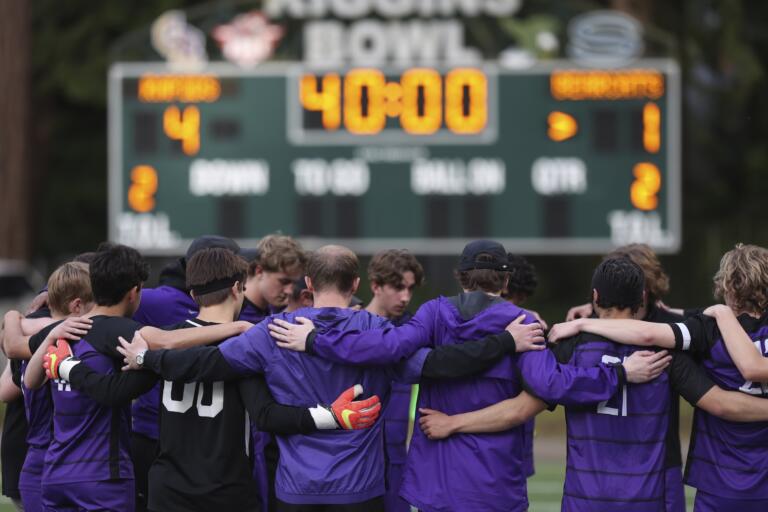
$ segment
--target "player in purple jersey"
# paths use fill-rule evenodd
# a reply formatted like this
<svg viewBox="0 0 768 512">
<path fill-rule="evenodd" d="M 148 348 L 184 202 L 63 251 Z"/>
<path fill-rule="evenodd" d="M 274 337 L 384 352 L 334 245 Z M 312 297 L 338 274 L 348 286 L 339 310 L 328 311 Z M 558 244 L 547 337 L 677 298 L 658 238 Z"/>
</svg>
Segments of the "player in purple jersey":
<svg viewBox="0 0 768 512">
<path fill-rule="evenodd" d="M 388 319 L 396 326 L 405 323 L 413 316 L 406 310 L 412 298 L 414 290 L 423 283 L 424 273 L 422 266 L 413 255 L 403 250 L 389 250 L 374 254 L 367 268 L 369 282 L 373 296 L 365 310 Z M 389 404 L 384 412 L 387 465 L 387 492 L 385 496 L 385 511 L 390 512 L 410 512 L 410 506 L 399 495 L 407 452 L 406 443 L 408 432 L 410 401 L 413 385 L 393 382 Z"/>
<path fill-rule="evenodd" d="M 698 489 L 695 507 L 697 511 L 722 510 L 738 510 L 746 512 L 764 509 L 768 494 L 768 445 L 764 441 L 768 436 L 768 422 L 737 424 L 717 417 L 705 411 L 696 410 L 686 472 L 686 483 Z M 558 338 L 582 331 L 603 335 L 622 343 L 676 347 L 693 353 L 701 359 L 709 376 L 721 387 L 764 398 L 768 395 L 761 384 L 755 384 L 739 373 L 738 366 L 747 361 L 735 363 L 727 349 L 715 319 L 705 315 L 696 315 L 683 322 L 663 325 L 630 320 L 608 320 L 582 319 L 559 325 L 553 335 Z M 768 334 L 765 315 L 768 308 L 768 249 L 740 244 L 724 255 L 715 278 L 715 293 L 735 312 L 742 327 L 757 344 L 761 355 L 768 353 L 768 348 L 762 341 Z M 709 313 L 718 315 L 721 310 L 714 307 Z"/>
<path fill-rule="evenodd" d="M 112 408 L 101 406 L 62 382 L 53 382 L 51 388 L 54 411 L 54 434 L 45 458 L 42 497 L 44 510 L 127 510 L 133 508 L 133 468 L 128 452 L 129 416 L 127 408 Z M 204 343 L 242 330 L 243 325 L 219 326 L 185 334 L 169 333 L 135 323 L 127 318 L 133 314 L 140 300 L 141 284 L 147 275 L 146 266 L 137 251 L 124 246 L 105 247 L 93 260 L 90 267 L 90 281 L 96 305 L 88 314 L 89 332 L 73 345 L 73 352 L 101 373 L 118 371 L 120 356 L 114 351 L 118 336 L 132 336 L 135 331 L 141 329 L 156 341 L 176 340 L 182 343 Z M 40 367 L 34 363 L 36 357 L 42 358 L 53 338 L 49 335 L 36 351 L 26 375 L 28 388 L 37 388 L 43 382 L 34 382 L 32 371 Z M 137 388 L 145 390 L 155 383 L 152 376 L 136 374 L 132 382 Z"/>
<path fill-rule="evenodd" d="M 629 244 L 615 249 L 605 256 L 603 260 L 619 257 L 629 258 L 643 270 L 645 281 L 645 295 L 637 317 L 646 321 L 660 323 L 680 322 L 684 319 L 682 310 L 673 310 L 664 305 L 662 300 L 669 292 L 669 279 L 654 251 L 647 244 Z M 682 471 L 682 462 L 679 429 L 679 398 L 675 397 L 671 401 L 665 466 L 666 478 L 666 512 L 685 512 L 685 501 Z M 572 308 L 568 313 L 567 319 L 593 316 L 592 302 Z"/>
<path fill-rule="evenodd" d="M 263 322 L 241 336 L 225 342 L 218 347 L 207 347 L 178 351 L 147 351 L 139 336 L 121 349 L 132 367 L 136 367 L 137 358 L 147 367 L 169 379 L 210 380 L 230 380 L 264 372 L 273 395 L 282 403 L 310 407 L 318 403 L 326 403 L 350 381 L 360 382 L 367 392 L 377 394 L 387 401 L 394 368 L 353 367 L 278 349 Z M 278 436 L 281 450 L 276 486 L 279 510 L 324 510 L 331 506 L 336 510 L 383 510 L 384 458 L 380 422 L 367 431 L 346 432 L 342 435 Z M 357 258 L 347 248 L 327 246 L 311 254 L 307 272 L 307 285 L 313 290 L 316 307 L 274 316 L 292 321 L 297 315 L 310 318 L 319 328 L 365 330 L 388 324 L 386 320 L 370 313 L 348 309 L 349 299 L 359 283 L 357 275 Z M 466 344 L 467 350 L 445 347 L 432 351 L 422 351 L 400 366 L 403 377 L 411 380 L 421 375 L 430 378 L 462 377 L 486 369 L 517 348 L 532 349 L 541 338 L 538 326 L 525 326 L 518 321 L 509 327 L 510 332 Z"/>
<path fill-rule="evenodd" d="M 276 318 L 270 328 L 280 346 L 309 352 L 332 361 L 364 365 L 393 363 L 414 354 L 419 348 L 460 344 L 500 330 L 524 311 L 499 297 L 507 281 L 507 253 L 501 245 L 493 241 L 481 240 L 466 245 L 456 274 L 465 293 L 456 297 L 435 299 L 422 305 L 411 321 L 400 327 L 371 330 L 333 329 L 322 325 L 312 334 L 305 325 L 293 325 Z M 516 428 L 500 434 L 470 436 L 431 444 L 420 430 L 415 431 L 409 452 L 401 497 L 423 510 L 526 510 L 528 506 L 524 468 L 524 446 L 522 428 Z M 667 362 L 662 358 L 657 368 L 652 369 L 656 359 L 646 354 L 634 355 L 622 364 L 601 364 L 593 368 L 581 368 L 557 364 L 550 350 L 529 351 L 504 359 L 480 376 L 454 381 L 438 382 L 423 378 L 420 385 L 419 406 L 457 413 L 481 408 L 520 394 L 522 387 L 519 371 L 538 395 L 549 401 L 573 404 L 598 402 L 609 399 L 628 377 L 633 381 L 638 377 L 638 369 L 647 380 L 659 374 Z"/>
</svg>

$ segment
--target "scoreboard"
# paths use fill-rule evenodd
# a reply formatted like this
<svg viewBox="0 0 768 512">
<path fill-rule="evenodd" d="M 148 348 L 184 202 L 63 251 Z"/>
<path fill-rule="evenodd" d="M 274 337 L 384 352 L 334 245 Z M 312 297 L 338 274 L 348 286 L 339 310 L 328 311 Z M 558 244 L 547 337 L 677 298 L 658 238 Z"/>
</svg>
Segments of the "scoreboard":
<svg viewBox="0 0 768 512">
<path fill-rule="evenodd" d="M 647 242 L 660 252 L 676 251 L 681 239 L 680 126 L 680 90 L 678 66 L 668 59 L 643 59 L 618 69 L 586 69 L 565 60 L 543 61 L 525 69 L 504 68 L 497 61 L 471 66 L 316 69 L 300 63 L 268 62 L 247 70 L 219 61 L 193 72 L 179 73 L 160 63 L 116 63 L 109 76 L 110 134 L 110 238 L 156 255 L 181 254 L 191 239 L 210 232 L 230 236 L 248 246 L 266 234 L 279 231 L 295 236 L 310 248 L 333 240 L 364 254 L 387 248 L 406 248 L 418 254 L 457 254 L 470 238 L 495 238 L 514 252 L 546 254 L 599 253 L 628 242 Z"/>
</svg>

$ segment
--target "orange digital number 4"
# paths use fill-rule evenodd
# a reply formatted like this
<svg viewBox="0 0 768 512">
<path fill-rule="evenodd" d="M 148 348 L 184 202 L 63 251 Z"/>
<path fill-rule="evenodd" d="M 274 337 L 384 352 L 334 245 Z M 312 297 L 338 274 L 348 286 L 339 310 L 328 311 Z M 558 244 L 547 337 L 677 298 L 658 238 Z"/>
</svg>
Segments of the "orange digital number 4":
<svg viewBox="0 0 768 512">
<path fill-rule="evenodd" d="M 661 174 L 658 167 L 655 164 L 647 162 L 643 162 L 635 165 L 633 171 L 635 179 L 632 184 L 630 190 L 630 198 L 633 206 L 638 209 L 646 211 L 657 209 L 658 204 L 658 193 L 661 187 Z"/>
<path fill-rule="evenodd" d="M 194 106 L 186 106 L 182 112 L 177 106 L 170 106 L 166 108 L 163 117 L 163 126 L 165 134 L 172 140 L 180 140 L 183 152 L 187 155 L 193 155 L 197 154 L 200 148 L 200 113 L 198 107 Z"/>
</svg>

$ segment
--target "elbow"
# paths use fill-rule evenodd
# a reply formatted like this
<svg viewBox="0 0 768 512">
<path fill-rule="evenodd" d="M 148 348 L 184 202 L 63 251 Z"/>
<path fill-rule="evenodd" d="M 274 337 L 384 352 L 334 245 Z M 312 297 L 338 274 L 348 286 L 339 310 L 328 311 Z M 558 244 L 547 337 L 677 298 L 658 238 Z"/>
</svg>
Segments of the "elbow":
<svg viewBox="0 0 768 512">
<path fill-rule="evenodd" d="M 760 365 L 749 364 L 742 368 L 740 368 L 740 372 L 745 379 L 751 381 L 756 382 L 760 382 L 764 381 L 768 377 L 768 373 L 764 370 L 760 368 Z"/>
</svg>

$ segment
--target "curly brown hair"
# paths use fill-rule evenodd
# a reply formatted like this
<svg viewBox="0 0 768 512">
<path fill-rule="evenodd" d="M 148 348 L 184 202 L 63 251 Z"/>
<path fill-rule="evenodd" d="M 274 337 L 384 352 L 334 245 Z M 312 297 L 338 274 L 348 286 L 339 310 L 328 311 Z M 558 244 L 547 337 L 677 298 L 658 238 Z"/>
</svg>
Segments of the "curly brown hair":
<svg viewBox="0 0 768 512">
<path fill-rule="evenodd" d="M 668 276 L 664 270 L 656 254 L 651 247 L 645 244 L 633 243 L 615 249 L 604 257 L 603 261 L 615 258 L 627 258 L 637 265 L 643 270 L 645 281 L 645 287 L 648 297 L 648 303 L 652 304 L 666 295 L 669 291 L 670 285 Z"/>
<path fill-rule="evenodd" d="M 715 298 L 723 300 L 737 312 L 757 313 L 762 314 L 768 307 L 768 249 L 753 245 L 737 244 L 735 248 L 725 253 L 721 259 L 719 269 L 713 278 Z"/>
<path fill-rule="evenodd" d="M 424 280 L 424 271 L 422 266 L 414 255 L 405 250 L 388 250 L 377 253 L 373 256 L 368 266 L 367 272 L 370 282 L 379 285 L 389 285 L 395 288 L 399 288 L 403 280 L 403 274 L 409 271 L 413 273 L 416 287 L 422 285 Z"/>
<path fill-rule="evenodd" d="M 266 236 L 260 240 L 257 246 L 258 257 L 251 261 L 248 267 L 248 275 L 253 276 L 258 266 L 268 272 L 284 272 L 289 274 L 302 272 L 307 262 L 307 256 L 300 244 L 295 240 L 288 236 L 277 234 L 272 234 Z"/>
</svg>

